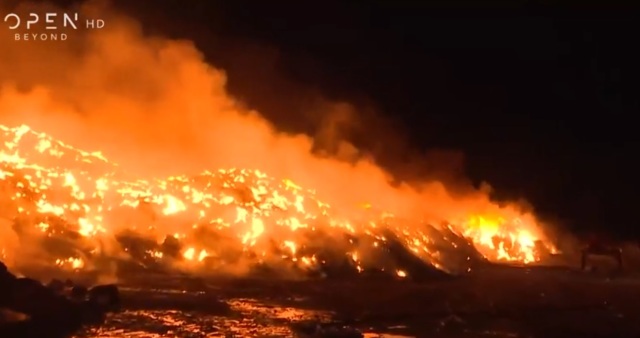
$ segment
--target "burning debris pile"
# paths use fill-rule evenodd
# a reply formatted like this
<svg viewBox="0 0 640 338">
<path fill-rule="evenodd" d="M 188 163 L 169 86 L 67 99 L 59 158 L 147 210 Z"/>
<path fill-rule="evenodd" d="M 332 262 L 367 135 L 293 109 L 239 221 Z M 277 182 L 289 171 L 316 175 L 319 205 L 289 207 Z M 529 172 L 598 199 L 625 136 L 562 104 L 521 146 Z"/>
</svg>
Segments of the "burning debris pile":
<svg viewBox="0 0 640 338">
<path fill-rule="evenodd" d="M 425 265 L 446 271 L 466 269 L 469 261 L 482 260 L 528 263 L 539 261 L 543 254 L 554 249 L 533 226 L 516 219 L 508 220 L 493 216 L 471 215 L 464 219 L 430 225 L 424 221 L 401 219 L 367 204 L 353 208 L 353 212 L 342 214 L 318 198 L 313 190 L 305 189 L 286 179 L 276 179 L 258 170 L 244 169 L 228 169 L 191 176 L 176 176 L 165 179 L 140 179 L 130 176 L 98 152 L 85 152 L 24 126 L 13 128 L 0 126 L 0 256 L 14 266 L 38 265 L 77 270 L 101 269 L 105 262 L 119 261 L 150 269 L 177 269 L 202 273 L 290 272 L 300 275 L 324 275 L 338 271 L 348 272 L 385 271 L 404 278 Z"/>
</svg>

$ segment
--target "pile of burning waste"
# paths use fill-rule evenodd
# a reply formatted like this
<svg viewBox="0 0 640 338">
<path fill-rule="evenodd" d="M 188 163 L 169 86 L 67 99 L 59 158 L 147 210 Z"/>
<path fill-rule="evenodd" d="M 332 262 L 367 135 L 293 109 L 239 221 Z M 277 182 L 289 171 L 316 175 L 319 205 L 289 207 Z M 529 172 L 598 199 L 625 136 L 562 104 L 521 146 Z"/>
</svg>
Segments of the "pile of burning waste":
<svg viewBox="0 0 640 338">
<path fill-rule="evenodd" d="M 313 190 L 306 189 L 287 179 L 276 179 L 258 170 L 232 169 L 205 172 L 197 175 L 155 179 L 131 177 L 99 152 L 86 152 L 24 126 L 0 128 L 0 257 L 11 266 L 47 266 L 65 270 L 99 270 L 115 262 L 132 268 L 196 272 L 202 274 L 230 273 L 285 274 L 292 276 L 325 276 L 333 274 L 386 273 L 402 278 L 424 271 L 465 271 L 471 262 L 485 260 L 524 263 L 533 263 L 554 249 L 537 228 L 518 219 L 505 219 L 499 216 L 469 215 L 466 219 L 431 222 L 404 219 L 365 203 L 344 215 L 317 197 Z"/>
</svg>

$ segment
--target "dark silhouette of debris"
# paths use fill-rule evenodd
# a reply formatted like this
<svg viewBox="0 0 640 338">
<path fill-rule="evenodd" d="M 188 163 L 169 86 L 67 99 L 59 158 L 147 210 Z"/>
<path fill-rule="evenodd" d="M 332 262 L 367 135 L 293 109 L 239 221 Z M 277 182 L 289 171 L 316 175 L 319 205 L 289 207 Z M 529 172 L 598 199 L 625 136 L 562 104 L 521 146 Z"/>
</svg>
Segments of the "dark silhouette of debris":
<svg viewBox="0 0 640 338">
<path fill-rule="evenodd" d="M 107 312 L 113 312 L 119 309 L 120 300 L 118 288 L 114 285 L 99 285 L 89 290 L 85 287 L 78 285 L 69 280 L 65 282 L 54 280 L 45 285 L 36 280 L 29 278 L 20 278 L 14 275 L 9 271 L 4 263 L 0 262 L 0 308 L 13 315 L 0 315 L 0 337 L 49 337 L 53 338 L 69 336 L 86 325 L 98 325 L 103 322 Z"/>
</svg>

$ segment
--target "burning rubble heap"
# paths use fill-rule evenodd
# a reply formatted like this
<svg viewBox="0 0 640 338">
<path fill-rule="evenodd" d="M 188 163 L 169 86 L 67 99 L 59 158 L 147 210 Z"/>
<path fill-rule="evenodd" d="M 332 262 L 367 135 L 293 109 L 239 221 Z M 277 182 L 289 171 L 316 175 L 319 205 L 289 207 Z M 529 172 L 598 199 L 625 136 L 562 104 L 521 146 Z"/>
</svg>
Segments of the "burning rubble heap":
<svg viewBox="0 0 640 338">
<path fill-rule="evenodd" d="M 554 249 L 534 226 L 518 220 L 472 214 L 465 220 L 434 225 L 402 219 L 369 205 L 358 206 L 358 212 L 345 217 L 335 213 L 331 206 L 318 199 L 313 190 L 305 189 L 286 179 L 276 179 L 258 170 L 234 169 L 206 172 L 193 176 L 176 176 L 165 179 L 138 179 L 130 177 L 98 152 L 83 151 L 24 126 L 11 128 L 0 125 L 0 225 L 4 239 L 0 239 L 0 258 L 17 265 L 32 264 L 56 265 L 64 269 L 96 269 L 104 258 L 122 257 L 146 267 L 168 266 L 205 271 L 223 271 L 250 261 L 249 266 L 277 267 L 302 272 L 320 272 L 326 266 L 338 263 L 360 272 L 373 268 L 392 272 L 404 278 L 411 270 L 400 266 L 416 260 L 446 271 L 452 269 L 451 258 L 456 255 L 463 262 L 477 257 L 494 261 L 529 263 L 538 261 L 544 253 Z M 11 242 L 4 234 L 12 232 L 18 240 Z"/>
</svg>

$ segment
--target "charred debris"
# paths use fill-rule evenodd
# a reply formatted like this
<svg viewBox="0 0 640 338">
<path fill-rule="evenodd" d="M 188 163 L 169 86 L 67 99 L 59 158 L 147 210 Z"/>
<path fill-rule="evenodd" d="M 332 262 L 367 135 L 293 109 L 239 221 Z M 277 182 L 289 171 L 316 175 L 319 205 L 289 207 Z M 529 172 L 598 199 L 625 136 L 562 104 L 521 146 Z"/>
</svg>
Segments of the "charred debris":
<svg viewBox="0 0 640 338">
<path fill-rule="evenodd" d="M 120 307 L 120 295 L 117 285 L 99 285 L 89 288 L 76 284 L 70 280 L 64 281 L 54 279 L 45 285 L 38 281 L 30 278 L 16 276 L 8 270 L 5 264 L 0 261 L 0 337 L 49 337 L 54 338 L 68 336 L 85 326 L 98 325 L 104 322 L 107 313 L 119 311 Z"/>
</svg>

